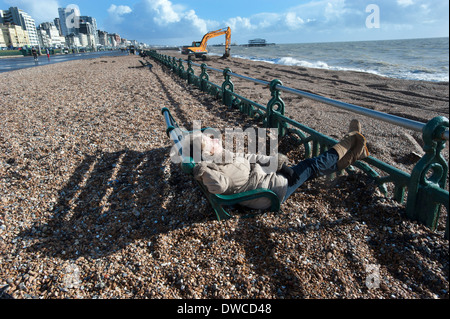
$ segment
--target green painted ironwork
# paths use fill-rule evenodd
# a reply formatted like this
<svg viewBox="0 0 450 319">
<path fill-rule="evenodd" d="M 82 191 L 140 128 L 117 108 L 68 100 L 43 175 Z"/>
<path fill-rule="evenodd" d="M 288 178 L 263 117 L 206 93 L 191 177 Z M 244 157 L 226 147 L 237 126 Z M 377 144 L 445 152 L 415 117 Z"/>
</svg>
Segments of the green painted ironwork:
<svg viewBox="0 0 450 319">
<path fill-rule="evenodd" d="M 180 58 L 178 62 L 178 71 L 177 73 L 181 78 L 186 79 L 187 79 L 186 73 L 184 67 L 183 62 L 184 61 Z"/>
<path fill-rule="evenodd" d="M 287 123 L 282 120 L 278 115 L 284 115 L 285 109 L 285 104 L 281 97 L 281 92 L 277 88 L 278 85 L 282 85 L 282 81 L 276 79 L 271 81 L 269 86 L 271 93 L 272 97 L 268 103 L 266 113 L 266 118 L 264 122 L 264 127 L 278 128 L 278 133 L 281 137 L 285 136 L 287 127 Z"/>
<path fill-rule="evenodd" d="M 189 60 L 188 61 L 187 78 L 188 84 L 193 84 L 193 79 L 195 75 L 194 76 L 194 71 L 192 67 L 192 62 L 193 61 Z"/>
<path fill-rule="evenodd" d="M 446 180 L 448 172 L 448 164 L 443 157 L 441 152 L 445 146 L 445 141 L 439 138 L 449 127 L 449 120 L 444 117 L 436 117 L 427 123 L 423 130 L 424 149 L 425 153 L 413 169 L 408 187 L 408 194 L 406 210 L 408 217 L 412 219 L 417 220 L 435 230 L 440 213 L 440 206 L 445 204 L 448 212 L 448 202 L 449 204 L 448 192 L 443 192 L 446 184 Z M 433 195 L 438 192 L 441 195 Z"/>
<path fill-rule="evenodd" d="M 223 103 L 227 106 L 232 106 L 232 94 L 230 94 L 234 92 L 234 85 L 231 80 L 229 73 L 232 71 L 228 68 L 225 68 L 223 72 L 224 79 L 225 79 L 223 83 L 222 84 L 221 89 L 223 93 L 222 96 Z"/>
<path fill-rule="evenodd" d="M 204 62 L 201 66 L 200 83 L 200 87 L 203 92 L 207 92 L 209 87 L 209 75 L 207 71 L 207 66 Z"/>
<path fill-rule="evenodd" d="M 441 211 L 445 207 L 447 214 L 445 237 L 449 238 L 449 193 L 446 189 L 448 170 L 448 164 L 442 156 L 442 151 L 449 137 L 449 120 L 445 117 L 437 117 L 424 124 L 375 111 L 333 100 L 302 91 L 301 96 L 342 108 L 347 110 L 382 120 L 411 129 L 421 128 L 423 137 L 425 154 L 417 163 L 410 174 L 396 168 L 371 156 L 355 163 L 346 170 L 351 173 L 355 168 L 359 168 L 374 180 L 383 194 L 388 195 L 387 184 L 394 184 L 393 197 L 396 201 L 406 204 L 406 212 L 409 219 L 416 220 L 435 231 Z M 281 136 L 288 134 L 294 137 L 299 144 L 303 144 L 306 157 L 316 156 L 338 142 L 329 137 L 285 116 L 285 104 L 281 97 L 280 90 L 296 93 L 300 91 L 282 86 L 282 82 L 276 79 L 270 82 L 254 79 L 233 73 L 228 67 L 222 71 L 208 67 L 205 63 L 201 64 L 201 76 L 194 75 L 193 61 L 187 61 L 188 69 L 186 78 L 189 84 L 195 85 L 205 92 L 222 99 L 223 104 L 229 107 L 238 109 L 245 114 L 261 122 L 266 127 L 277 128 Z M 234 92 L 234 85 L 231 79 L 231 75 L 268 86 L 271 92 L 271 98 L 266 107 Z M 170 57 L 160 54 L 155 51 L 150 51 L 146 53 L 157 61 L 173 69 L 175 74 L 179 74 L 178 70 L 182 65 L 181 61 L 175 69 Z M 209 81 L 207 69 L 223 72 L 224 81 L 220 86 Z M 383 176 L 376 172 L 375 168 L 382 172 Z"/>
</svg>

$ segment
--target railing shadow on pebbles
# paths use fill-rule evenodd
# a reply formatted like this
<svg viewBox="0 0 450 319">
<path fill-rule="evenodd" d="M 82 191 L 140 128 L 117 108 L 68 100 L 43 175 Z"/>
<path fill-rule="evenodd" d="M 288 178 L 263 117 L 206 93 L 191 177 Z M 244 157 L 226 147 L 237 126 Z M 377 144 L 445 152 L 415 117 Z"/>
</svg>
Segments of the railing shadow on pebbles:
<svg viewBox="0 0 450 319">
<path fill-rule="evenodd" d="M 98 258 L 110 255 L 138 239 L 148 239 L 150 243 L 161 234 L 212 218 L 208 211 L 196 203 L 202 203 L 201 192 L 192 192 L 194 185 L 191 179 L 181 173 L 177 164 L 172 163 L 169 156 L 170 148 L 159 148 L 144 153 L 130 150 L 86 156 L 59 194 L 59 199 L 50 211 L 54 214 L 47 223 L 37 223 L 17 236 L 23 241 L 37 241 L 25 249 L 31 252 L 37 252 L 67 260 L 74 260 L 81 257 L 90 258 Z M 147 248 L 151 252 L 153 246 L 149 244 Z"/>
</svg>

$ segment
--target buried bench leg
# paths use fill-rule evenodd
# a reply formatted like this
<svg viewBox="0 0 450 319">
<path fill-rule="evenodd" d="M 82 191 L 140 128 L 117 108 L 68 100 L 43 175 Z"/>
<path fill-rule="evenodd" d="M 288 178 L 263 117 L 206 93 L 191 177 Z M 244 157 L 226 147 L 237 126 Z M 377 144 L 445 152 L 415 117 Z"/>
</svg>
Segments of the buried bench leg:
<svg viewBox="0 0 450 319">
<path fill-rule="evenodd" d="M 226 220 L 232 218 L 232 216 L 227 212 L 225 210 L 222 205 L 216 202 L 212 197 L 210 193 L 206 190 L 202 184 L 197 181 L 197 183 L 200 188 L 207 199 L 209 203 L 213 209 L 216 215 L 217 220 L 219 221 Z"/>
<path fill-rule="evenodd" d="M 213 200 L 209 200 L 209 202 L 211 205 L 216 215 L 218 221 L 226 220 L 232 218 L 232 216 L 224 209 L 222 205 L 218 204 Z"/>
</svg>

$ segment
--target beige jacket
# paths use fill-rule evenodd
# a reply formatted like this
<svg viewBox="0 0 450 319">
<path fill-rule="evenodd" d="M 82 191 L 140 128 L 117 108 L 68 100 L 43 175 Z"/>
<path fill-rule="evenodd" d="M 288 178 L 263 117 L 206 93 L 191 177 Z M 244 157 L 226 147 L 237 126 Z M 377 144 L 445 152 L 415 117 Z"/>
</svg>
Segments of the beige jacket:
<svg viewBox="0 0 450 319">
<path fill-rule="evenodd" d="M 233 156 L 233 161 L 229 163 L 221 163 L 217 164 L 210 162 L 202 162 L 196 165 L 194 169 L 194 177 L 205 185 L 209 192 L 215 194 L 222 194 L 226 195 L 239 193 L 260 188 L 269 189 L 273 191 L 279 198 L 281 202 L 285 197 L 288 184 L 288 180 L 282 175 L 275 172 L 288 160 L 284 155 L 278 156 L 269 156 L 250 154 L 242 154 L 228 153 L 228 156 Z M 241 205 L 254 209 L 265 209 L 269 208 L 271 203 L 269 199 L 265 198 L 259 198 L 250 201 L 242 202 Z M 268 161 L 276 161 L 274 170 L 273 162 Z"/>
</svg>

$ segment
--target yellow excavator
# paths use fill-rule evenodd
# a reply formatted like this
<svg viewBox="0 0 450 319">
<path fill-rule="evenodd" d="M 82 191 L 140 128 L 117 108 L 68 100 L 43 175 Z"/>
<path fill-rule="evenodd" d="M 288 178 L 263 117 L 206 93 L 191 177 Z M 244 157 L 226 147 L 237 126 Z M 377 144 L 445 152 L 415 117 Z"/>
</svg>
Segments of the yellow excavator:
<svg viewBox="0 0 450 319">
<path fill-rule="evenodd" d="M 202 40 L 198 42 L 194 41 L 191 46 L 182 46 L 182 54 L 187 54 L 190 60 L 193 55 L 197 58 L 202 58 L 202 60 L 206 60 L 206 56 L 208 52 L 207 49 L 207 41 L 212 38 L 225 34 L 226 38 L 225 51 L 223 58 L 226 58 L 230 56 L 231 29 L 229 27 L 209 32 L 203 36 Z"/>
</svg>

